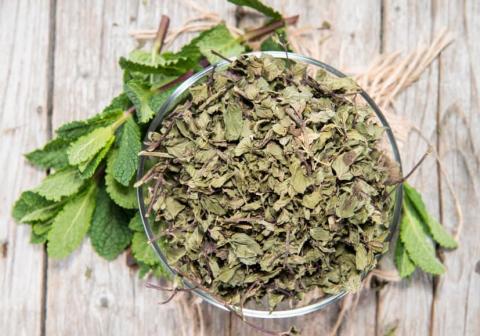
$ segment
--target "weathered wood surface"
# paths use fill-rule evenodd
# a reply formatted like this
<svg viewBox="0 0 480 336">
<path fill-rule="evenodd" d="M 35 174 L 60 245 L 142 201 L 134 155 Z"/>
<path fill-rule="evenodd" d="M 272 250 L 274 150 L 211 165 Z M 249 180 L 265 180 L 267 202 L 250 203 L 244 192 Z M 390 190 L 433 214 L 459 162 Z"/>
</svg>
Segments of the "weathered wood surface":
<svg viewBox="0 0 480 336">
<path fill-rule="evenodd" d="M 421 272 L 416 272 L 411 280 L 389 285 L 380 291 L 378 299 L 377 335 L 382 335 L 390 328 L 397 326 L 398 335 L 406 335 L 415 330 L 415 334 L 422 335 L 429 335 L 433 292 L 432 285 L 432 278 Z M 390 52 L 411 50 L 423 43 L 427 43 L 433 39 L 437 26 L 434 29 L 433 4 L 428 1 L 413 2 L 406 0 L 385 1 L 384 8 L 382 43 L 383 51 Z M 435 146 L 436 142 L 436 121 L 438 90 L 438 60 L 425 72 L 420 80 L 403 94 L 396 102 L 396 112 L 409 120 L 420 129 Z M 431 156 L 420 168 L 414 176 L 411 182 L 426 196 L 427 205 L 432 213 L 438 216 L 438 182 L 435 159 Z M 406 142 L 400 144 L 404 168 L 407 172 L 426 150 L 428 146 L 417 133 L 411 131 Z"/>
<path fill-rule="evenodd" d="M 5 335 L 166 335 L 193 334 L 192 325 L 178 305 L 160 306 L 161 294 L 145 287 L 145 283 L 126 267 L 124 255 L 110 263 L 103 261 L 86 244 L 67 259 L 60 261 L 46 260 L 43 248 L 29 244 L 29 227 L 15 225 L 9 215 L 11 204 L 23 189 L 35 185 L 44 174 L 26 164 L 21 154 L 42 144 L 61 123 L 94 114 L 120 90 L 120 74 L 116 60 L 136 45 L 126 34 L 133 28 L 156 27 L 161 13 L 169 14 L 173 28 L 197 13 L 185 1 L 68 1 L 64 0 L 22 1 L 0 0 L 0 118 L 0 160 L 2 167 L 2 187 L 0 215 L 0 334 Z M 475 41 L 480 29 L 480 7 L 478 2 L 396 0 L 390 1 L 290 1 L 272 0 L 267 2 L 284 9 L 287 14 L 301 14 L 300 25 L 319 25 L 325 20 L 332 24 L 331 38 L 322 44 L 321 59 L 346 71 L 364 68 L 381 51 L 410 50 L 422 42 L 428 42 L 438 30 L 446 26 L 456 33 L 456 40 L 410 89 L 397 100 L 396 111 L 413 122 L 434 145 L 446 162 L 445 170 L 463 205 L 465 224 L 458 251 L 443 254 L 449 272 L 438 281 L 419 273 L 410 280 L 363 293 L 357 311 L 350 313 L 338 332 L 342 335 L 383 335 L 388 328 L 397 325 L 397 335 L 480 335 L 480 249 L 476 241 L 480 236 L 479 215 L 480 171 L 480 121 L 478 89 L 480 85 L 480 48 Z M 446 181 L 434 159 L 425 163 L 412 181 L 424 194 L 429 207 L 451 229 L 456 223 L 455 211 Z M 303 335 L 324 335 L 332 326 L 340 308 L 335 305 L 327 310 L 291 320 L 254 321 L 264 327 L 281 331 L 292 323 L 303 329 Z M 258 335 L 254 331 L 229 314 L 202 303 L 206 335 Z M 258 18 L 235 16 L 235 6 L 221 1 L 207 1 L 199 4 L 210 10 L 215 10 L 231 24 L 243 27 L 258 24 Z M 427 145 L 413 132 L 401 149 L 406 171 L 422 155 Z M 189 37 L 185 37 L 175 45 L 180 45 Z"/>
<path fill-rule="evenodd" d="M 26 1 L 0 1 L 0 78 L 0 160 L 1 164 L 0 193 L 0 335 L 40 335 L 42 331 L 44 303 L 44 265 L 46 258 L 43 247 L 29 244 L 30 228 L 27 226 L 17 226 L 10 216 L 11 206 L 23 189 L 34 187 L 46 173 L 34 169 L 25 162 L 22 154 L 42 145 L 47 139 L 48 132 L 49 82 L 49 36 L 51 8 L 48 1 Z"/>
</svg>

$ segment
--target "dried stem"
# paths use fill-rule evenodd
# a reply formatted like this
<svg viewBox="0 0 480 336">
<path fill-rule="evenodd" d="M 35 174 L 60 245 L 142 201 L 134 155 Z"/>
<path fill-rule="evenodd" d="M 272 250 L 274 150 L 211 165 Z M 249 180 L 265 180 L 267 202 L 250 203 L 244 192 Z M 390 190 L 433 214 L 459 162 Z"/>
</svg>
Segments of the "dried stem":
<svg viewBox="0 0 480 336">
<path fill-rule="evenodd" d="M 218 52 L 214 50 L 211 50 L 211 53 L 230 63 L 234 62 L 228 58 L 224 56 Z"/>
<path fill-rule="evenodd" d="M 392 185 L 398 185 L 404 182 L 410 178 L 411 176 L 419 167 L 424 161 L 429 154 L 431 153 L 431 149 L 429 148 L 428 148 L 421 158 L 410 171 L 409 173 L 400 179 L 397 180 L 390 183 Z"/>
</svg>

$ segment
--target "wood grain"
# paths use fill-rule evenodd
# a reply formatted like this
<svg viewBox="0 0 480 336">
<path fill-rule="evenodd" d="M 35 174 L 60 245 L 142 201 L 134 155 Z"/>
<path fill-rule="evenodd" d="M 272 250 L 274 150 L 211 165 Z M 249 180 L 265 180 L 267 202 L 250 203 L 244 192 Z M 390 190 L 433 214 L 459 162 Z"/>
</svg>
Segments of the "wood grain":
<svg viewBox="0 0 480 336">
<path fill-rule="evenodd" d="M 448 272 L 439 279 L 434 298 L 434 313 L 432 319 L 432 335 L 480 335 L 480 246 L 478 242 L 480 235 L 480 215 L 479 211 L 480 193 L 480 167 L 479 162 L 480 136 L 478 131 L 480 127 L 479 101 L 480 73 L 480 47 L 477 41 L 480 28 L 480 4 L 476 1 L 453 2 L 447 1 L 438 1 L 434 12 L 437 27 L 447 26 L 454 32 L 456 39 L 453 46 L 444 52 L 440 58 L 440 76 L 438 116 L 439 128 L 439 151 L 444 161 L 445 169 L 459 198 L 464 214 L 465 225 L 460 236 L 460 249 L 443 254 Z M 453 200 L 448 191 L 446 181 L 442 179 L 440 186 L 442 222 L 452 230 L 457 224 Z"/>
<path fill-rule="evenodd" d="M 50 7 L 48 1 L 0 1 L 0 87 L 0 167 L 1 172 L 0 183 L 2 189 L 0 196 L 0 331 L 1 335 L 40 335 L 42 327 L 44 250 L 42 246 L 29 244 L 30 227 L 26 225 L 16 225 L 10 215 L 12 204 L 24 189 L 34 187 L 45 174 L 27 164 L 22 154 L 42 145 L 47 140 L 48 61 L 49 49 Z"/>
<path fill-rule="evenodd" d="M 398 335 L 407 335 L 410 331 L 415 330 L 415 335 L 429 335 L 432 300 L 432 279 L 423 272 L 417 271 L 411 280 L 405 280 L 396 284 L 390 284 L 384 287 L 379 294 L 378 313 L 377 319 L 378 323 L 377 334 L 382 335 L 389 329 L 396 326 Z M 433 6 L 429 1 L 412 2 L 405 0 L 384 1 L 384 9 L 383 48 L 386 53 L 400 51 L 406 52 L 416 48 L 420 45 L 429 43 L 433 39 L 435 32 L 432 14 Z M 438 92 L 438 61 L 435 61 L 423 74 L 420 80 L 398 97 L 395 104 L 395 112 L 411 122 L 435 145 L 436 141 L 436 120 Z M 435 159 L 431 156 L 420 168 L 409 182 L 420 190 L 425 199 L 429 211 L 438 218 L 438 179 Z M 429 147 L 417 132 L 411 132 L 406 142 L 400 144 L 404 169 L 407 173 Z"/>
<path fill-rule="evenodd" d="M 178 26 L 196 13 L 180 2 L 106 1 L 90 1 L 86 2 L 59 1 L 57 6 L 54 101 L 53 114 L 53 128 L 67 121 L 87 117 L 101 110 L 121 89 L 121 73 L 117 63 L 119 57 L 126 54 L 135 47 L 135 42 L 128 37 L 128 31 L 135 28 L 156 27 L 162 12 L 170 15 L 172 27 Z M 47 316 L 46 331 L 48 335 L 137 335 L 159 334 L 166 335 L 193 334 L 191 321 L 185 321 L 187 317 L 177 304 L 159 306 L 158 302 L 163 300 L 163 294 L 145 287 L 145 281 L 138 279 L 136 273 L 128 269 L 123 255 L 113 262 L 108 262 L 98 257 L 87 242 L 69 258 L 59 261 L 49 260 L 48 267 Z M 204 314 L 211 331 L 223 334 L 228 322 L 228 314 L 216 314 L 220 319 L 214 319 L 209 313 L 210 306 Z"/>
</svg>

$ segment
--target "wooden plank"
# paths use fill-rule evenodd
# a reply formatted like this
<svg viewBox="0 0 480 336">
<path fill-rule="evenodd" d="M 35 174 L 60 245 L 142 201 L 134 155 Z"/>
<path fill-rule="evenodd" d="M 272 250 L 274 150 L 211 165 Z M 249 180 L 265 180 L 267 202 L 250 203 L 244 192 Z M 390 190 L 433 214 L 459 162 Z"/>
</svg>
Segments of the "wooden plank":
<svg viewBox="0 0 480 336">
<path fill-rule="evenodd" d="M 121 90 L 121 73 L 117 63 L 119 57 L 129 52 L 136 44 L 126 33 L 135 28 L 156 28 L 162 13 L 170 15 L 172 28 L 177 27 L 196 13 L 183 2 L 109 1 L 91 1 L 86 2 L 58 1 L 57 14 L 53 124 L 54 129 L 66 121 L 87 117 L 99 111 Z M 164 295 L 154 290 L 145 288 L 145 281 L 138 279 L 136 273 L 128 269 L 123 255 L 113 262 L 108 262 L 97 256 L 87 242 L 70 257 L 60 261 L 48 260 L 48 283 L 46 335 L 136 335 L 158 334 L 165 335 L 194 334 L 191 321 L 175 303 L 160 306 L 158 302 L 164 300 Z M 208 330 L 223 335 L 228 325 L 229 314 L 216 311 L 212 315 L 210 307 L 205 307 L 203 313 Z M 216 11 L 223 12 L 222 5 L 215 3 Z"/>
<path fill-rule="evenodd" d="M 415 335 L 428 335 L 429 331 L 432 299 L 432 279 L 424 273 L 417 271 L 411 280 L 406 280 L 399 283 L 386 285 L 380 292 L 379 299 L 377 321 L 377 335 L 382 335 L 390 328 L 397 326 L 397 331 L 400 336 L 415 330 Z M 433 18 L 430 14 L 433 9 L 430 1 L 415 2 L 404 0 L 384 1 L 384 17 L 383 44 L 385 52 L 405 51 L 405 53 L 431 41 L 434 33 Z M 426 72 L 422 75 L 421 79 L 397 99 L 395 106 L 396 113 L 404 117 L 418 127 L 427 138 L 434 144 L 436 143 L 436 116 L 438 92 L 438 62 L 434 62 Z M 433 157 L 427 160 L 414 175 L 410 182 L 420 190 L 425 199 L 427 205 L 432 214 L 438 215 L 438 177 L 436 173 L 436 164 Z M 406 142 L 401 144 L 401 153 L 405 172 L 410 169 L 427 149 L 427 145 L 416 132 L 411 132 Z"/>
<path fill-rule="evenodd" d="M 34 187 L 45 174 L 29 165 L 21 154 L 43 145 L 48 136 L 47 126 L 48 92 L 48 68 L 50 13 L 49 1 L 0 1 L 0 8 L 0 92 L 0 148 L 1 182 L 2 190 L 0 198 L 0 301 L 0 327 L 2 335 L 40 335 L 42 327 L 44 261 L 45 257 L 42 246 L 29 244 L 30 228 L 26 225 L 16 225 L 10 215 L 13 203 L 24 189 Z"/>
<path fill-rule="evenodd" d="M 456 39 L 453 45 L 442 54 L 440 60 L 440 75 L 438 119 L 440 124 L 439 149 L 448 175 L 457 194 L 464 213 L 464 227 L 460 237 L 460 248 L 452 252 L 445 253 L 444 257 L 448 272 L 440 278 L 434 296 L 434 311 L 432 325 L 432 335 L 480 335 L 480 246 L 477 241 L 480 236 L 480 216 L 478 205 L 480 201 L 480 135 L 478 131 L 480 127 L 480 102 L 478 90 L 480 86 L 480 47 L 477 42 L 480 31 L 480 5 L 478 1 L 453 2 L 447 1 L 438 1 L 435 8 L 436 26 L 440 28 L 446 26 L 454 32 Z M 449 193 L 446 182 L 442 179 L 440 186 L 442 222 L 450 229 L 456 227 L 458 221 L 455 215 L 454 201 Z"/>
<path fill-rule="evenodd" d="M 275 0 L 265 1 L 276 8 L 284 8 L 284 15 L 300 15 L 299 26 L 306 25 L 320 26 L 324 20 L 332 24 L 331 37 L 322 44 L 320 54 L 322 60 L 344 71 L 349 71 L 365 67 L 379 51 L 380 43 L 380 25 L 381 10 L 379 1 L 365 1 L 361 2 L 341 1 L 305 1 L 299 2 Z M 284 330 L 293 325 L 297 326 L 306 335 L 328 334 L 335 322 L 338 314 L 338 305 L 334 305 L 325 310 L 307 315 L 303 317 L 280 320 L 251 320 L 257 325 L 272 330 Z M 375 330 L 375 317 L 376 297 L 374 292 L 366 291 L 363 295 L 357 310 L 346 319 L 338 333 L 347 335 L 372 335 Z M 232 322 L 231 335 L 263 335 L 246 326 L 239 320 L 235 318 Z M 259 19 L 247 17 L 240 24 L 252 27 L 259 24 Z"/>
</svg>

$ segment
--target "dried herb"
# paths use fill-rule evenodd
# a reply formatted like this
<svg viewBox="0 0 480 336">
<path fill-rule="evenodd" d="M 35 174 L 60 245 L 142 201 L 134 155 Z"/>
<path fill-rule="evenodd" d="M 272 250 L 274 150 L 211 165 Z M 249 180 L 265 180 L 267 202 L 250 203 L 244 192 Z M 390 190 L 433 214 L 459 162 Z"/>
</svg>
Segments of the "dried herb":
<svg viewBox="0 0 480 336">
<path fill-rule="evenodd" d="M 195 231 L 189 222 L 185 234 L 189 250 L 173 249 L 170 256 L 184 261 L 200 248 L 195 276 L 216 283 L 224 294 L 232 283 L 244 281 L 249 297 L 266 294 L 272 305 L 289 297 L 299 295 L 306 287 L 299 290 L 289 286 L 321 286 L 325 291 L 358 286 L 358 273 L 372 267 L 372 255 L 384 249 L 383 243 L 372 239 L 382 234 L 357 223 L 380 219 L 381 209 L 372 209 L 363 200 L 364 194 L 374 205 L 380 198 L 380 185 L 368 182 L 375 176 L 362 161 L 379 159 L 357 149 L 365 137 L 365 148 L 374 148 L 376 126 L 347 133 L 344 129 L 371 112 L 349 108 L 348 99 L 358 88 L 349 80 L 332 80 L 324 75 L 316 81 L 304 75 L 301 67 L 295 66 L 286 71 L 281 61 L 269 60 L 259 68 L 238 61 L 227 77 L 216 73 L 213 83 L 192 89 L 192 106 L 181 111 L 171 126 L 174 132 L 181 133 L 185 141 L 169 145 L 168 156 L 201 196 L 206 189 L 211 191 L 198 200 L 181 199 L 177 194 L 163 200 L 168 224 L 196 213 L 186 206 L 190 202 L 197 204 L 197 209 L 208 209 L 207 214 L 200 212 L 201 226 Z M 250 48 L 247 42 L 266 36 L 260 50 L 283 50 L 289 39 L 283 27 L 297 22 L 298 16 L 284 18 L 276 11 L 257 0 L 230 0 L 235 4 L 247 6 L 269 17 L 268 23 L 235 39 L 222 23 L 202 33 L 176 52 L 161 51 L 169 21 L 163 16 L 151 51 L 136 50 L 118 61 L 123 71 L 123 91 L 101 112 L 87 119 L 69 122 L 56 129 L 56 136 L 43 147 L 25 155 L 30 163 L 51 173 L 38 187 L 20 194 L 11 214 L 17 222 L 31 225 L 31 244 L 46 244 L 49 256 L 61 258 L 76 250 L 87 234 L 98 254 L 111 261 L 127 248 L 131 252 L 130 264 L 137 263 L 140 276 L 150 273 L 160 277 L 165 275 L 145 236 L 139 218 L 133 185 L 141 139 L 145 137 L 145 127 L 176 86 L 207 64 L 219 60 L 211 51 L 216 50 L 227 56 L 236 56 Z M 401 237 L 397 245 L 397 265 L 402 275 L 411 274 L 416 266 L 438 273 L 443 270 L 434 254 L 433 242 L 425 247 L 423 243 L 431 238 L 444 247 L 453 248 L 457 244 L 426 211 L 420 195 L 408 191 Z M 317 284 L 312 272 L 312 260 L 327 260 L 327 266 L 320 268 L 324 283 Z M 164 180 L 158 180 L 157 189 L 186 187 L 186 180 L 161 186 Z M 192 149 L 200 148 L 187 165 L 177 159 Z M 223 106 L 219 97 L 225 94 L 238 102 L 237 106 Z M 342 223 L 351 221 L 360 229 L 355 235 Z M 221 167 L 210 181 L 204 178 L 217 166 Z M 250 281 L 253 274 L 264 274 L 260 283 Z M 260 266 L 247 265 L 259 259 L 264 260 Z M 219 197 L 219 190 L 230 190 L 237 189 Z M 357 280 L 346 283 L 350 273 Z M 304 271 L 293 277 L 290 270 Z M 361 199 L 353 202 L 345 194 Z M 161 228 L 158 222 L 153 229 L 158 233 Z M 267 279 L 280 279 L 283 274 L 284 283 Z M 342 246 L 332 255 L 335 244 Z M 234 271 L 225 268 L 231 261 Z M 163 245 L 169 235 L 158 240 Z M 269 36 L 275 31 L 280 39 Z M 348 255 L 341 260 L 337 253 Z M 250 81 L 259 76 L 264 80 Z"/>
<path fill-rule="evenodd" d="M 351 79 L 334 77 L 320 70 L 315 79 L 309 76 L 304 65 L 297 63 L 267 56 L 260 58 L 242 56 L 224 70 L 215 72 L 210 80 L 192 87 L 187 101 L 177 107 L 163 123 L 158 133 L 151 134 L 145 154 L 159 160 L 148 174 L 153 181 L 161 181 L 160 191 L 150 196 L 154 218 L 161 226 L 161 234 L 168 242 L 166 252 L 168 260 L 177 271 L 230 304 L 242 304 L 251 299 L 258 301 L 266 298 L 271 309 L 284 300 L 302 298 L 303 294 L 314 288 L 320 288 L 326 293 L 337 293 L 343 290 L 357 291 L 362 275 L 377 265 L 375 256 L 386 250 L 392 203 L 387 182 L 392 174 L 390 162 L 378 145 L 384 131 L 375 121 L 374 114 L 369 106 L 355 103 L 354 96 L 361 90 Z"/>
</svg>

